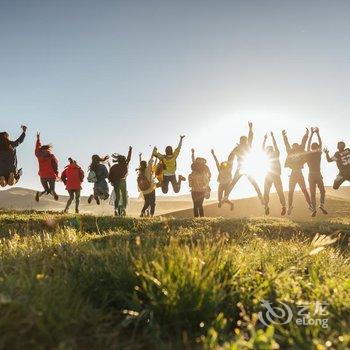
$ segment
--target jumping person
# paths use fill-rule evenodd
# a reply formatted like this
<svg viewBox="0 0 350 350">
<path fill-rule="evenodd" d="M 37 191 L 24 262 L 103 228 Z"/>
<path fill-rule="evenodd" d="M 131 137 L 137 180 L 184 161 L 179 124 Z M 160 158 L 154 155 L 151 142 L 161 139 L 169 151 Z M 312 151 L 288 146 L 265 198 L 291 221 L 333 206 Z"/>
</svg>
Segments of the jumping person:
<svg viewBox="0 0 350 350">
<path fill-rule="evenodd" d="M 193 207 L 194 217 L 204 217 L 204 211 L 203 204 L 209 184 L 209 179 L 206 168 L 203 163 L 199 162 L 194 162 L 191 166 L 192 173 L 189 176 L 189 185 L 191 189 L 191 194 L 193 202 Z"/>
<path fill-rule="evenodd" d="M 109 180 L 113 187 L 115 192 L 115 216 L 126 216 L 127 198 L 127 191 L 126 178 L 128 174 L 128 167 L 131 159 L 132 153 L 132 148 L 130 145 L 127 157 L 117 154 L 112 155 L 113 161 L 115 164 L 111 168 L 109 172 Z"/>
<path fill-rule="evenodd" d="M 307 203 L 309 207 L 309 210 L 313 212 L 314 210 L 312 206 L 310 196 L 307 190 L 304 177 L 302 170 L 306 161 L 305 152 L 305 148 L 306 144 L 309 135 L 309 131 L 306 127 L 306 132 L 303 137 L 301 144 L 293 143 L 291 147 L 285 130 L 282 131 L 283 139 L 285 144 L 287 155 L 285 167 L 291 169 L 291 173 L 289 181 L 288 208 L 288 215 L 292 214 L 294 193 L 297 183 L 303 193 Z"/>
<path fill-rule="evenodd" d="M 214 158 L 217 168 L 218 172 L 219 172 L 217 180 L 219 184 L 218 191 L 218 207 L 221 208 L 222 204 L 226 203 L 230 205 L 231 210 L 235 209 L 234 208 L 234 203 L 228 199 L 227 198 L 227 192 L 230 184 L 232 180 L 232 166 L 233 166 L 232 162 L 226 161 L 219 163 L 218 159 L 217 158 L 213 149 L 212 148 L 211 152 Z"/>
<path fill-rule="evenodd" d="M 350 149 L 346 147 L 345 143 L 343 141 L 339 142 L 338 142 L 337 146 L 338 150 L 334 155 L 333 157 L 330 157 L 328 148 L 324 150 L 328 162 L 336 162 L 339 172 L 335 180 L 334 179 L 333 189 L 337 190 L 346 181 L 350 181 Z"/>
<path fill-rule="evenodd" d="M 207 167 L 207 162 L 205 158 L 199 157 L 195 157 L 195 151 L 192 147 L 191 152 L 191 159 L 193 164 L 195 162 L 202 163 L 205 168 L 210 182 L 211 176 L 211 172 L 208 166 Z"/>
<path fill-rule="evenodd" d="M 22 133 L 18 139 L 14 141 L 10 141 L 8 132 L 0 132 L 0 186 L 5 187 L 6 185 L 13 186 L 19 179 L 21 175 L 21 169 L 17 171 L 17 157 L 16 148 L 24 141 L 26 134 L 27 126 L 21 125 Z"/>
<path fill-rule="evenodd" d="M 98 206 L 100 204 L 100 199 L 105 200 L 109 198 L 109 190 L 107 180 L 109 173 L 107 167 L 103 163 L 109 159 L 108 155 L 103 158 L 96 154 L 92 156 L 92 161 L 89 167 L 88 181 L 94 184 L 93 190 L 93 194 L 89 196 L 88 201 L 89 205 L 94 198 Z"/>
<path fill-rule="evenodd" d="M 81 185 L 83 181 L 84 177 L 84 172 L 81 168 L 73 158 L 68 158 L 69 164 L 65 168 L 61 175 L 61 179 L 65 185 L 67 190 L 69 194 L 69 198 L 65 207 L 64 211 L 66 214 L 69 210 L 69 208 L 75 197 L 75 213 L 79 213 L 79 209 L 81 189 Z"/>
<path fill-rule="evenodd" d="M 179 143 L 177 147 L 173 152 L 172 146 L 167 146 L 165 150 L 165 154 L 160 154 L 155 146 L 152 152 L 153 156 L 159 159 L 163 169 L 163 179 L 161 188 L 164 194 L 168 193 L 169 183 L 171 183 L 175 193 L 179 193 L 181 186 L 181 182 L 187 180 L 182 176 L 180 174 L 177 181 L 176 174 L 177 164 L 176 160 L 179 155 L 182 145 L 184 136 L 182 135 L 180 139 Z"/>
<path fill-rule="evenodd" d="M 278 195 L 282 208 L 281 214 L 283 217 L 286 213 L 286 204 L 281 177 L 281 173 L 280 152 L 275 138 L 273 132 L 270 133 L 273 144 L 273 146 L 266 146 L 266 142 L 269 135 L 265 135 L 262 147 L 268 158 L 269 162 L 269 169 L 265 178 L 264 191 L 265 214 L 269 215 L 270 211 L 269 204 L 271 186 L 274 185 Z"/>
<path fill-rule="evenodd" d="M 238 162 L 236 171 L 230 184 L 228 188 L 227 193 L 224 200 L 227 200 L 229 195 L 235 186 L 242 176 L 246 176 L 249 181 L 253 186 L 262 204 L 264 205 L 263 197 L 260 189 L 257 183 L 251 174 L 245 174 L 242 170 L 243 165 L 246 157 L 251 151 L 252 144 L 253 140 L 253 123 L 248 122 L 249 130 L 248 136 L 241 136 L 239 144 L 233 149 L 228 158 L 228 162 L 233 164 L 235 157 L 237 157 L 237 162 Z"/>
<path fill-rule="evenodd" d="M 35 150 L 35 154 L 38 160 L 39 168 L 38 174 L 40 178 L 44 191 L 40 192 L 39 190 L 36 194 L 35 199 L 38 203 L 41 196 L 45 194 L 47 195 L 51 194 L 57 202 L 59 198 L 55 190 L 55 184 L 58 177 L 58 163 L 57 159 L 52 152 L 52 144 L 41 145 L 40 137 L 40 133 L 37 133 L 37 137 Z"/>
<path fill-rule="evenodd" d="M 140 153 L 140 165 L 138 169 L 137 168 L 138 173 L 137 182 L 139 191 L 142 193 L 144 200 L 144 204 L 141 213 L 140 217 L 148 216 L 153 217 L 155 212 L 156 202 L 156 187 L 153 170 L 153 155 L 148 162 L 142 160 L 142 156 Z"/>
<path fill-rule="evenodd" d="M 313 209 L 312 217 L 315 217 L 317 213 L 316 206 L 316 187 L 318 187 L 320 194 L 320 204 L 319 208 L 324 214 L 328 214 L 324 207 L 325 201 L 325 188 L 321 171 L 322 144 L 322 140 L 320 136 L 319 130 L 316 126 L 316 128 L 311 128 L 311 134 L 309 138 L 307 149 L 306 159 L 309 169 L 309 178 L 308 176 L 310 190 L 311 202 Z M 318 138 L 318 142 L 313 142 L 312 144 L 312 139 L 314 134 L 316 134 Z"/>
</svg>

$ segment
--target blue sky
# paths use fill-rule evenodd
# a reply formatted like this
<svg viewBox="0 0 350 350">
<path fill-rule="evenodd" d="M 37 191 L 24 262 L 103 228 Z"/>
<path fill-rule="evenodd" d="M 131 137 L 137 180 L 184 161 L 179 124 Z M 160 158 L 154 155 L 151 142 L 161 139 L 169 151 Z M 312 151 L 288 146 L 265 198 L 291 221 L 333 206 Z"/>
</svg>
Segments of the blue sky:
<svg viewBox="0 0 350 350">
<path fill-rule="evenodd" d="M 200 155 L 210 158 L 210 148 L 216 148 L 220 159 L 227 156 L 241 134 L 245 133 L 248 119 L 256 124 L 255 146 L 259 149 L 263 134 L 273 129 L 281 142 L 280 131 L 284 128 L 288 129 L 292 140 L 301 138 L 305 125 L 319 125 L 326 145 L 333 151 L 339 138 L 349 143 L 350 81 L 350 44 L 349 1 L 233 1 L 64 1 L 35 1 L 0 0 L 0 101 L 1 129 L 8 130 L 13 138 L 17 136 L 20 124 L 25 123 L 29 128 L 28 137 L 19 150 L 20 165 L 25 169 L 20 186 L 38 188 L 37 165 L 33 153 L 36 131 L 40 131 L 44 142 L 52 142 L 62 168 L 70 156 L 75 157 L 86 169 L 92 154 L 126 153 L 129 145 L 134 145 L 135 153 L 130 169 L 129 188 L 131 195 L 137 195 L 135 171 L 138 151 L 148 155 L 155 143 L 162 149 L 168 144 L 176 144 L 180 133 L 186 134 L 185 145 L 178 162 L 180 172 L 187 176 L 190 168 L 190 148 L 195 147 Z M 335 166 L 324 163 L 324 175 L 328 184 L 336 174 Z M 233 195 L 237 197 L 253 193 L 244 180 Z M 85 183 L 85 192 L 89 191 L 91 186 Z M 59 185 L 59 193 L 64 191 L 63 185 Z M 287 171 L 283 178 L 287 185 Z M 189 191 L 186 184 L 183 192 Z"/>
</svg>

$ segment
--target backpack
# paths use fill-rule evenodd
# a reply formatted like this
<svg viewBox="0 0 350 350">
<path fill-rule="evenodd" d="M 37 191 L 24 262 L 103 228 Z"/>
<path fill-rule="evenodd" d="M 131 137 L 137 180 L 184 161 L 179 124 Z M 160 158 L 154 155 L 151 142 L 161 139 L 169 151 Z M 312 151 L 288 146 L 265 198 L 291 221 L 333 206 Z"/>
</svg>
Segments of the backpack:
<svg viewBox="0 0 350 350">
<path fill-rule="evenodd" d="M 140 173 L 137 178 L 137 182 L 138 186 L 141 191 L 145 191 L 149 189 L 150 189 L 151 185 L 150 181 L 149 181 L 144 173 Z"/>
<path fill-rule="evenodd" d="M 97 177 L 95 172 L 91 170 L 91 172 L 90 170 L 88 174 L 87 181 L 90 183 L 96 183 L 97 181 Z"/>
</svg>

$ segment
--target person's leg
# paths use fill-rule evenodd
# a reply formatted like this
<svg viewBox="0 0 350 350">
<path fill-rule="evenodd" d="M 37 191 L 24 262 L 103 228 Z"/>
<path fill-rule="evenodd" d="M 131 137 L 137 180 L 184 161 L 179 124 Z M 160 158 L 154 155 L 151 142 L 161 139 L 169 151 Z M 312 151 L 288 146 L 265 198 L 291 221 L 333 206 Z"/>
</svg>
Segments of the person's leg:
<svg viewBox="0 0 350 350">
<path fill-rule="evenodd" d="M 124 179 L 122 180 L 121 181 L 121 191 L 122 205 L 124 210 L 126 209 L 127 205 L 127 191 L 126 180 Z"/>
<path fill-rule="evenodd" d="M 340 188 L 341 185 L 345 182 L 345 178 L 341 175 L 339 174 L 334 181 L 333 188 L 334 189 L 336 190 Z"/>
<path fill-rule="evenodd" d="M 8 179 L 7 183 L 9 186 L 13 186 L 16 182 L 15 176 L 15 172 L 11 172 L 8 177 Z"/>
<path fill-rule="evenodd" d="M 141 217 L 143 217 L 147 209 L 149 208 L 150 204 L 150 194 L 144 194 L 144 203 L 143 207 L 141 211 Z"/>
<path fill-rule="evenodd" d="M 271 174 L 267 174 L 265 178 L 264 187 L 264 202 L 266 207 L 268 207 L 269 201 L 270 191 L 273 183 L 273 179 Z"/>
<path fill-rule="evenodd" d="M 69 198 L 66 205 L 64 212 L 68 212 L 70 206 L 74 199 L 74 190 L 68 190 L 69 196 Z"/>
<path fill-rule="evenodd" d="M 304 176 L 301 174 L 299 177 L 298 182 L 299 186 L 303 193 L 306 201 L 309 207 L 312 208 L 312 206 L 310 196 L 307 190 L 306 184 L 305 181 Z"/>
<path fill-rule="evenodd" d="M 156 192 L 154 189 L 154 191 L 150 193 L 149 206 L 150 204 L 150 216 L 153 217 L 155 212 L 156 202 Z"/>
<path fill-rule="evenodd" d="M 316 209 L 316 192 L 317 180 L 314 175 L 310 174 L 309 177 L 309 184 L 311 200 L 311 205 L 313 208 L 315 212 Z"/>
<path fill-rule="evenodd" d="M 219 209 L 222 205 L 222 201 L 224 192 L 224 187 L 225 189 L 224 185 L 220 184 L 219 183 L 218 190 L 218 203 Z"/>
<path fill-rule="evenodd" d="M 170 176 L 163 176 L 163 180 L 161 184 L 161 188 L 163 193 L 166 194 L 168 193 L 169 186 Z"/>
<path fill-rule="evenodd" d="M 231 182 L 228 187 L 225 195 L 225 199 L 228 199 L 230 194 L 237 183 L 242 176 L 240 173 L 239 169 L 237 169 Z"/>
<path fill-rule="evenodd" d="M 0 176 L 0 186 L 2 187 L 6 187 L 7 186 L 7 182 L 5 176 Z"/>
<path fill-rule="evenodd" d="M 181 181 L 180 176 L 178 180 L 176 179 L 176 175 L 172 175 L 170 178 L 170 181 L 172 185 L 174 193 L 179 193 L 179 192 L 181 188 L 181 184 L 182 180 Z"/>
<path fill-rule="evenodd" d="M 258 197 L 263 205 L 264 205 L 264 200 L 260 189 L 257 183 L 253 177 L 249 176 L 248 177 L 249 182 L 253 185 L 253 186 L 258 196 Z"/>
<path fill-rule="evenodd" d="M 295 188 L 297 183 L 296 178 L 296 177 L 293 173 L 290 175 L 289 184 L 288 202 L 288 214 L 290 214 L 293 207 L 293 201 Z"/>
<path fill-rule="evenodd" d="M 120 184 L 118 181 L 117 185 L 116 183 L 114 187 L 115 195 L 115 201 L 114 205 L 115 211 L 116 213 L 118 210 L 118 214 L 119 212 L 119 207 L 121 191 L 120 190 Z"/>
<path fill-rule="evenodd" d="M 279 198 L 280 203 L 282 207 L 281 216 L 282 214 L 282 216 L 286 214 L 286 201 L 283 189 L 283 185 L 282 183 L 281 176 L 277 175 L 273 177 L 275 178 L 274 179 L 273 182 L 277 193 Z"/>
<path fill-rule="evenodd" d="M 201 193 L 197 200 L 198 212 L 198 213 L 200 217 L 204 217 L 204 210 L 203 205 L 205 197 L 205 193 L 203 193 L 205 192 Z"/>
<path fill-rule="evenodd" d="M 328 213 L 324 206 L 325 202 L 325 198 L 326 194 L 324 183 L 322 176 L 321 176 L 318 181 L 317 184 L 318 187 L 320 192 L 320 205 L 319 207 L 322 212 L 327 215 Z"/>
<path fill-rule="evenodd" d="M 197 193 L 192 191 L 191 194 L 191 195 L 193 202 L 193 209 L 194 217 L 198 217 L 199 215 L 197 201 Z"/>
<path fill-rule="evenodd" d="M 78 213 L 79 213 L 79 209 L 80 201 L 81 190 L 76 190 L 75 193 L 75 212 Z"/>
<path fill-rule="evenodd" d="M 51 179 L 48 181 L 49 187 L 50 193 L 51 193 L 56 201 L 59 199 L 59 198 L 55 191 L 55 183 L 56 185 L 55 179 Z"/>
</svg>

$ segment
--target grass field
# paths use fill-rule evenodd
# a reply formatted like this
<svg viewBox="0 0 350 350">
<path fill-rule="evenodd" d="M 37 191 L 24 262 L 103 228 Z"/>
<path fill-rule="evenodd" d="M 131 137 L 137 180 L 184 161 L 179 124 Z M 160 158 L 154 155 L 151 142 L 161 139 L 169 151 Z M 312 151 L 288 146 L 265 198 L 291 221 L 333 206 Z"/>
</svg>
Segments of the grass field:
<svg viewBox="0 0 350 350">
<path fill-rule="evenodd" d="M 85 216 L 29 213 L 0 213 L 1 258 L 0 273 L 0 348 L 9 349 L 276 349 L 348 349 L 350 345 L 350 281 L 349 254 L 350 220 L 342 218 L 312 223 L 298 223 L 283 219 L 252 218 L 248 219 L 137 219 Z M 293 320 L 286 324 L 262 325 L 257 314 L 264 309 L 261 304 L 262 299 L 285 303 L 293 312 Z M 314 305 L 320 301 L 328 303 L 327 312 L 328 328 L 318 324 L 301 327 L 294 322 L 300 305 L 307 304 Z M 317 233 L 326 235 L 314 239 Z"/>
</svg>

